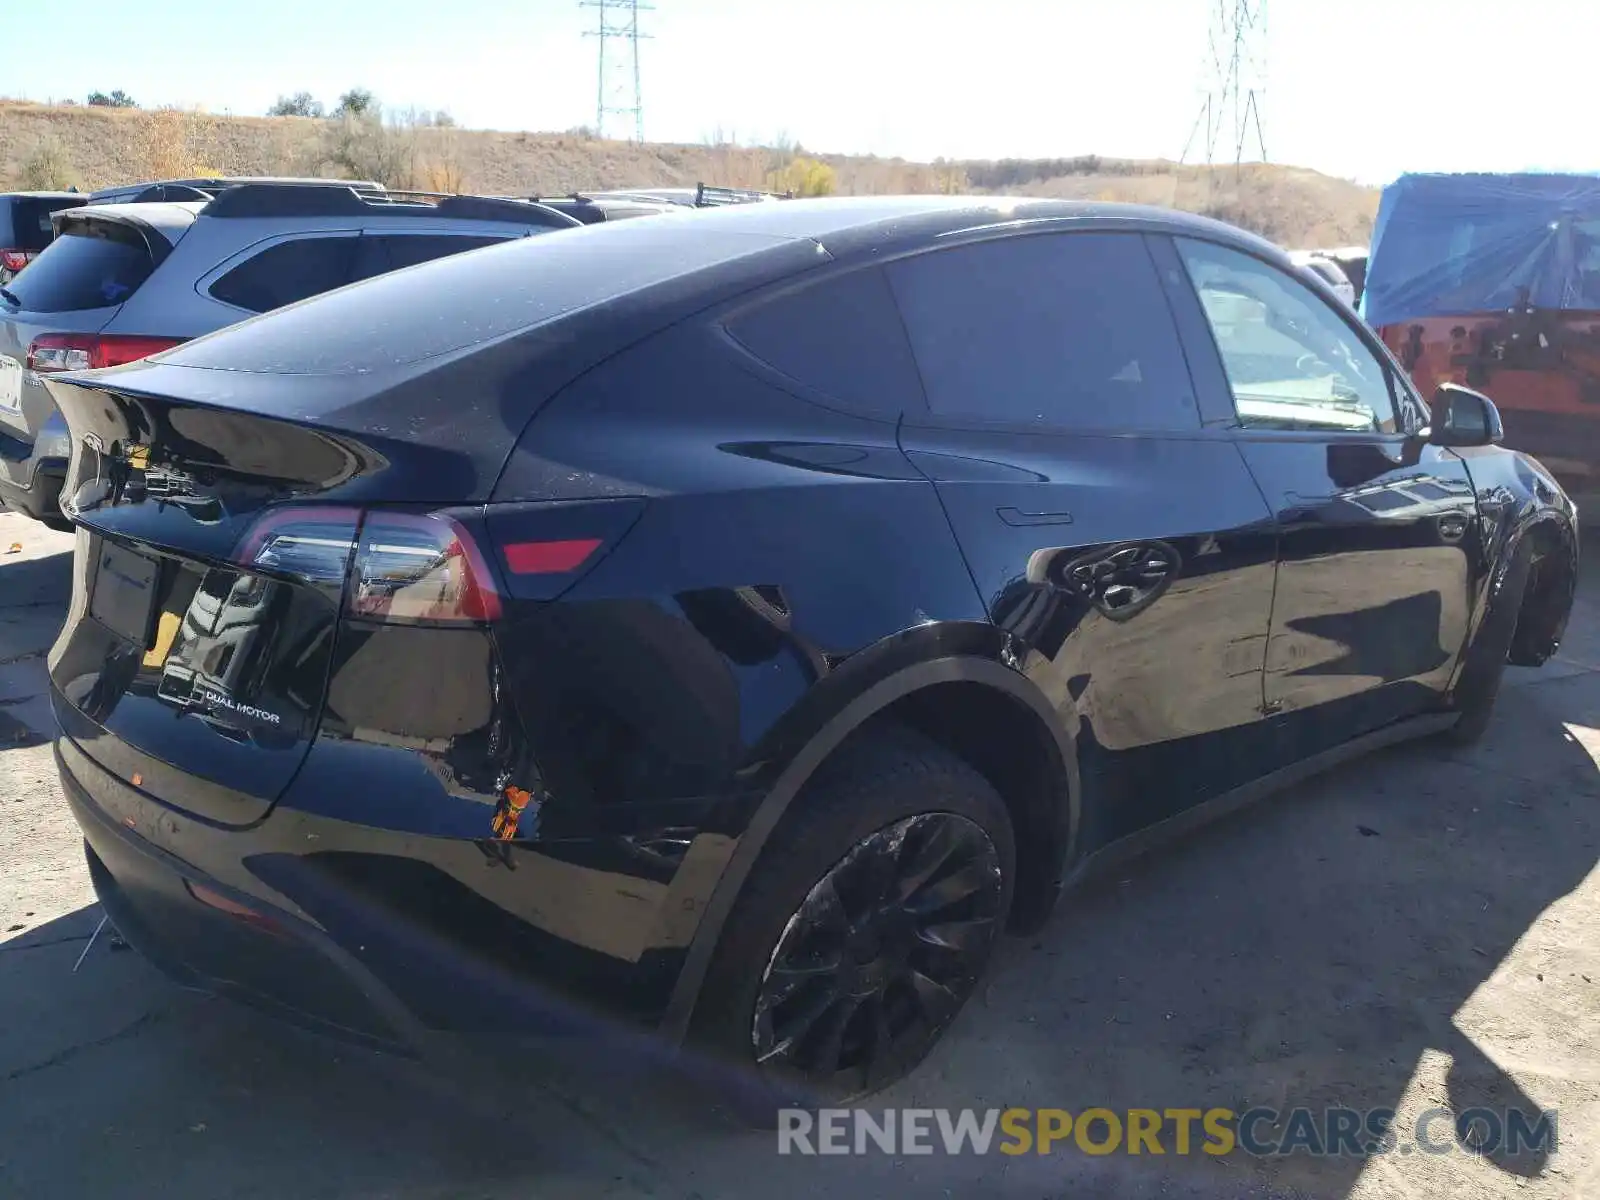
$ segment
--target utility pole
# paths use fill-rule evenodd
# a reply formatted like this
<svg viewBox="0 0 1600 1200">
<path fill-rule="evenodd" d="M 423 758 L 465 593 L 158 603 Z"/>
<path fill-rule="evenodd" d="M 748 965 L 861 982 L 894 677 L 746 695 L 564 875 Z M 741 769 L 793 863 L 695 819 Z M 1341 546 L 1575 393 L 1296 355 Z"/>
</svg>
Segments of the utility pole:
<svg viewBox="0 0 1600 1200">
<path fill-rule="evenodd" d="M 1186 162 L 1199 143 L 1207 167 L 1215 164 L 1217 143 L 1226 127 L 1236 170 L 1244 160 L 1247 144 L 1252 143 L 1262 162 L 1267 161 L 1262 115 L 1267 70 L 1266 0 L 1209 0 L 1211 10 L 1203 68 L 1203 99 L 1179 162 Z"/>
<path fill-rule="evenodd" d="M 651 35 L 640 32 L 639 12 L 652 10 L 654 5 L 636 0 L 580 0 L 580 7 L 596 9 L 598 19 L 597 28 L 585 32 L 584 37 L 596 37 L 598 45 L 596 122 L 596 136 L 605 137 L 608 117 L 632 118 L 632 141 L 643 142 L 643 110 L 638 41 Z"/>
</svg>

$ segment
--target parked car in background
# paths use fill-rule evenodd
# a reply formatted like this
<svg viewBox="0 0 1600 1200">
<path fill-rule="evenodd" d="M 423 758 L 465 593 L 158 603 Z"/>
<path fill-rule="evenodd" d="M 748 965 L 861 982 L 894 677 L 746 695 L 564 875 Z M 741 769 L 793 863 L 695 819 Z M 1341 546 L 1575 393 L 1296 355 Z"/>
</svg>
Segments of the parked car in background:
<svg viewBox="0 0 1600 1200">
<path fill-rule="evenodd" d="M 80 530 L 70 616 L 48 658 L 61 778 L 104 909 L 126 939 L 177 976 L 380 1046 L 472 1035 L 504 1056 L 577 1034 L 632 1056 L 649 1033 L 766 1080 L 774 1097 L 849 1099 L 891 1084 L 918 1064 L 975 991 L 1004 927 L 1037 928 L 1060 887 L 1168 819 L 1192 820 L 1375 747 L 1426 734 L 1466 742 L 1483 734 L 1506 663 L 1543 663 L 1562 637 L 1578 570 L 1572 506 L 1536 462 L 1500 449 L 1493 403 L 1453 386 L 1424 402 L 1370 328 L 1265 241 L 1195 215 L 1056 201 L 917 196 L 734 205 L 692 218 L 609 222 L 446 259 L 293 306 L 119 369 L 48 377 L 74 446 L 65 504 Z"/>
<path fill-rule="evenodd" d="M 579 224 L 574 218 L 529 202 L 468 196 L 442 198 L 434 203 L 354 190 L 351 186 L 296 182 L 230 185 L 209 201 L 91 205 L 57 215 L 57 240 L 0 295 L 0 499 L 11 509 L 51 523 L 61 522 L 56 498 L 67 463 L 66 430 L 39 381 L 50 372 L 121 364 L 246 318 L 343 285 L 445 255 Z"/>
<path fill-rule="evenodd" d="M 566 214 L 584 224 L 589 224 L 658 215 L 681 211 L 683 206 L 664 200 L 654 200 L 641 197 L 600 195 L 575 192 L 564 196 L 533 196 L 528 199 Z"/>
<path fill-rule="evenodd" d="M 1355 300 L 1358 306 L 1364 292 L 1369 252 L 1366 246 L 1348 246 L 1320 251 L 1321 255 L 1338 265 L 1354 290 Z"/>
<path fill-rule="evenodd" d="M 1338 264 L 1321 252 L 1315 251 L 1292 251 L 1289 256 L 1292 262 L 1301 269 L 1314 275 L 1334 291 L 1335 295 L 1345 304 L 1354 307 L 1356 300 L 1356 294 L 1352 283 Z"/>
<path fill-rule="evenodd" d="M 0 195 L 0 286 L 6 285 L 51 243 L 53 236 L 52 215 L 59 211 L 84 205 L 89 198 L 80 192 L 8 192 Z"/>
<path fill-rule="evenodd" d="M 700 183 L 692 187 L 648 187 L 633 189 L 618 189 L 586 193 L 596 199 L 633 199 L 665 203 L 694 208 L 722 207 L 730 205 L 767 202 L 788 199 L 787 195 L 753 189 L 722 187 Z"/>
<path fill-rule="evenodd" d="M 207 200 L 226 188 L 248 184 L 310 185 L 319 186 L 347 186 L 369 194 L 387 190 L 379 182 L 315 177 L 238 176 L 234 177 L 193 177 L 178 179 L 156 180 L 110 186 L 90 193 L 89 202 L 94 204 L 161 201 L 188 201 Z"/>
<path fill-rule="evenodd" d="M 1503 415 L 1507 445 L 1533 453 L 1552 470 L 1583 509 L 1600 497 L 1600 176 L 1549 174 L 1404 175 L 1382 193 L 1362 311 L 1423 389 L 1451 380 L 1491 393 Z"/>
</svg>

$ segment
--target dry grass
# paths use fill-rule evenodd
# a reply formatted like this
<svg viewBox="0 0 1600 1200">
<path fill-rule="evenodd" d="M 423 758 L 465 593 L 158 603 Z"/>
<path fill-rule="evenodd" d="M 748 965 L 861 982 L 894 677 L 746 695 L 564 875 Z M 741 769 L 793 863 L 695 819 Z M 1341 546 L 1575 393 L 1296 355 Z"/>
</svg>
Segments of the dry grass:
<svg viewBox="0 0 1600 1200">
<path fill-rule="evenodd" d="M 354 147 L 342 141 L 336 123 L 308 118 L 221 117 L 199 112 L 119 110 L 0 101 L 0 186 L 17 187 L 30 155 L 43 143 L 57 148 L 64 167 L 90 187 L 141 179 L 208 173 L 352 173 L 348 161 L 369 161 L 402 186 L 508 194 L 558 194 L 586 188 L 690 184 L 699 181 L 722 186 L 774 187 L 793 175 L 796 149 L 717 145 L 636 144 L 597 139 L 584 133 L 465 131 L 404 116 L 379 142 Z M 1301 168 L 1257 165 L 1211 171 L 1164 162 L 1095 158 L 917 163 L 893 157 L 809 155 L 831 171 L 835 193 L 971 192 L 1130 201 L 1207 212 L 1291 246 L 1365 242 L 1376 212 L 1377 190 Z"/>
</svg>

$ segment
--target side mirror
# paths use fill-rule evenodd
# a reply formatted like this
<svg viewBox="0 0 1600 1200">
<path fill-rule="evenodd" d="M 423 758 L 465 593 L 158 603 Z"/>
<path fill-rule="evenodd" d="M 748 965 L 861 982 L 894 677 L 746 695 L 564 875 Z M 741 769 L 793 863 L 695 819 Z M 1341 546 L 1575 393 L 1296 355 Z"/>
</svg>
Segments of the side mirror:
<svg viewBox="0 0 1600 1200">
<path fill-rule="evenodd" d="M 1488 396 L 1460 385 L 1447 382 L 1439 385 L 1432 399 L 1431 418 L 1428 440 L 1434 444 L 1444 446 L 1484 446 L 1503 442 L 1503 426 L 1497 407 Z"/>
</svg>

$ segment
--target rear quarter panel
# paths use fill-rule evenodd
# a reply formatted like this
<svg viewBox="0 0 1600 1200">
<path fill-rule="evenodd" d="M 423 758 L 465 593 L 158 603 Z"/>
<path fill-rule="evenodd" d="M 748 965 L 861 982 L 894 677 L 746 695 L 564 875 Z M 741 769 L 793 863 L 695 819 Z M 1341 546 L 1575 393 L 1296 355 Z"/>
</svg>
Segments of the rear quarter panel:
<svg viewBox="0 0 1600 1200">
<path fill-rule="evenodd" d="M 636 496 L 648 500 L 638 522 L 610 554 L 554 605 L 520 605 L 501 631 L 501 646 L 533 743 L 557 752 L 578 793 L 598 804 L 759 791 L 823 720 L 903 654 L 903 641 L 946 636 L 950 622 L 988 631 L 985 612 L 933 489 L 899 451 L 894 424 L 819 407 L 742 368 L 737 353 L 706 324 L 691 321 L 600 367 L 557 397 L 524 434 L 495 492 L 496 501 Z M 557 731 L 587 729 L 586 743 Z"/>
</svg>

